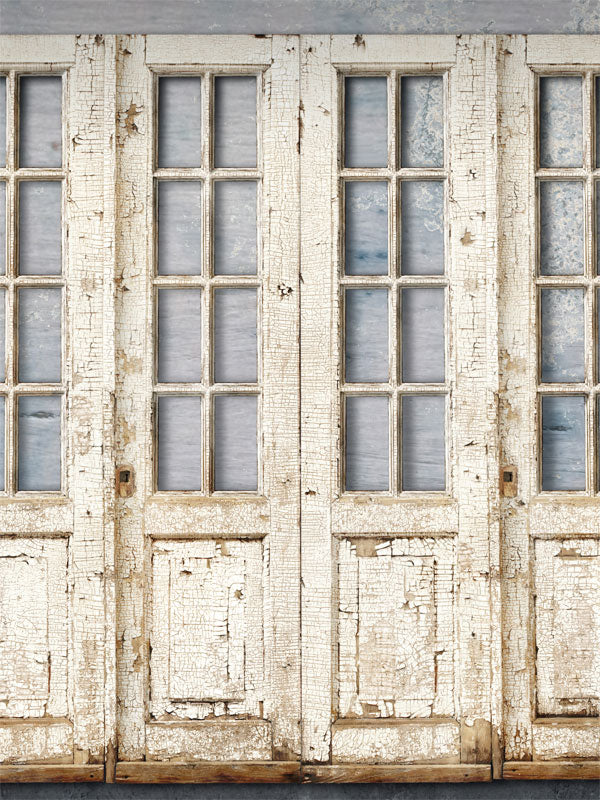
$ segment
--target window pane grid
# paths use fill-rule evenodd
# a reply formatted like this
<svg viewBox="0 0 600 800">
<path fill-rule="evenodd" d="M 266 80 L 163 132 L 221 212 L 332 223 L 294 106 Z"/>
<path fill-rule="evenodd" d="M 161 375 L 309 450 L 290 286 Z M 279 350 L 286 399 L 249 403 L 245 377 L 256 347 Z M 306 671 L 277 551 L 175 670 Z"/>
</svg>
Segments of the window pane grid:
<svg viewBox="0 0 600 800">
<path fill-rule="evenodd" d="M 444 491 L 446 487 L 445 453 L 443 457 L 442 481 L 413 480 L 402 464 L 419 449 L 408 433 L 403 455 L 403 398 L 416 398 L 417 402 L 427 403 L 431 398 L 440 397 L 442 429 L 446 428 L 448 385 L 447 338 L 445 333 L 447 322 L 448 283 L 445 254 L 446 147 L 434 154 L 435 165 L 428 163 L 417 166 L 403 164 L 401 135 L 402 119 L 401 89 L 403 77 L 432 77 L 428 76 L 404 76 L 393 70 L 387 74 L 388 149 L 385 163 L 370 161 L 368 168 L 348 159 L 352 129 L 358 116 L 357 109 L 351 109 L 351 127 L 343 132 L 339 175 L 342 204 L 342 250 L 339 306 L 343 321 L 341 408 L 343 430 L 342 488 L 346 491 L 376 491 L 394 495 L 415 491 Z M 432 290 L 441 292 L 443 365 L 441 374 L 423 376 L 403 374 L 402 355 L 402 292 L 415 290 L 409 299 Z M 402 188 L 408 183 L 422 195 L 427 193 L 430 180 L 441 184 L 439 195 L 434 201 L 440 204 L 441 229 L 438 233 L 442 242 L 438 267 L 421 267 L 432 248 L 430 241 L 417 254 L 423 274 L 408 274 L 408 256 L 402 253 Z M 389 441 L 382 444 L 376 473 L 372 443 L 355 440 L 361 418 L 369 420 L 368 397 L 374 403 L 380 398 L 380 407 L 373 405 L 373 429 L 379 429 L 383 440 L 385 427 L 383 423 L 384 399 L 388 406 Z M 379 185 L 386 185 L 387 203 L 387 268 L 372 266 L 383 258 L 383 236 L 369 244 L 369 239 L 378 229 L 384 231 L 380 202 L 369 196 L 369 187 Z M 356 84 L 360 79 L 385 78 L 381 73 L 351 74 L 354 84 L 350 93 L 345 83 L 349 78 L 341 76 L 346 125 L 348 118 L 348 103 L 361 93 Z M 363 231 L 353 238 L 351 229 L 357 215 L 355 208 L 363 214 Z M 406 191 L 409 207 L 415 207 L 418 194 Z M 362 101 L 369 107 L 368 86 L 365 82 Z M 387 296 L 387 323 L 384 327 L 384 291 Z M 417 147 L 412 149 L 414 159 L 425 149 Z M 365 161 L 371 156 L 362 142 Z M 418 212 L 428 213 L 426 205 L 421 203 Z M 389 378 L 384 379 L 386 354 Z M 418 323 L 420 313 L 412 314 L 413 322 Z M 383 117 L 384 102 L 378 97 Z M 377 152 L 384 153 L 378 140 Z M 446 81 L 442 76 L 432 76 L 441 81 Z M 355 148 L 353 156 L 362 149 Z"/>
<path fill-rule="evenodd" d="M 597 76 L 587 71 L 564 73 L 548 73 L 538 76 L 538 140 L 536 149 L 537 237 L 536 301 L 537 307 L 537 365 L 539 480 L 539 491 L 597 492 L 600 488 L 600 474 L 598 464 L 598 395 L 600 388 L 598 305 L 599 275 L 598 224 L 598 157 L 594 119 L 597 115 Z M 553 192 L 557 198 L 555 210 L 543 200 Z M 554 225 L 554 239 L 543 240 Z M 577 208 L 569 199 L 578 196 Z"/>
<path fill-rule="evenodd" d="M 3 346 L 2 382 L 0 386 L 0 437 L 3 443 L 0 453 L 0 492 L 9 496 L 32 492 L 59 492 L 64 489 L 64 442 L 65 348 L 63 335 L 65 292 L 64 288 L 63 191 L 65 178 L 63 109 L 64 77 L 61 73 L 47 73 L 34 70 L 23 73 L 12 71 L 4 73 L 6 106 L 2 115 L 6 121 L 6 139 L 5 158 L 0 158 L 0 181 L 5 189 L 0 195 L 3 206 L 0 222 L 4 226 L 0 264 L 0 303 L 4 304 L 1 323 Z M 26 214 L 27 208 L 34 199 L 37 204 Z M 26 252 L 29 264 L 23 261 Z"/>
<path fill-rule="evenodd" d="M 221 77 L 242 77 L 256 81 L 256 97 L 260 88 L 261 75 L 240 70 L 231 73 L 218 71 L 217 75 L 209 70 L 193 74 L 200 79 L 201 133 L 201 165 L 185 167 L 164 167 L 158 157 L 154 177 L 156 199 L 162 182 L 198 181 L 201 187 L 199 266 L 196 274 L 177 274 L 177 268 L 170 269 L 168 274 L 160 274 L 160 247 L 155 240 L 155 272 L 153 280 L 155 300 L 155 338 L 156 346 L 154 375 L 155 415 L 155 486 L 158 491 L 192 491 L 199 494 L 217 494 L 238 491 L 255 493 L 260 491 L 258 464 L 248 467 L 250 485 L 243 486 L 231 478 L 232 454 L 220 455 L 218 437 L 223 443 L 221 447 L 230 448 L 236 422 L 243 425 L 247 419 L 245 402 L 256 407 L 248 411 L 256 416 L 256 452 L 260 453 L 261 353 L 259 332 L 261 323 L 261 259 L 259 229 L 260 217 L 262 170 L 260 164 L 260 135 L 258 110 L 256 116 L 256 166 L 215 166 L 215 141 L 217 135 L 215 113 L 215 83 Z M 158 324 L 158 297 L 160 290 L 200 290 L 201 297 L 199 334 L 201 341 L 201 373 L 198 380 L 158 382 L 158 359 L 160 328 Z M 201 434 L 198 438 L 201 454 L 201 473 L 197 484 L 161 486 L 160 401 L 162 397 L 200 398 Z M 224 357 L 222 349 L 215 355 L 216 340 L 215 317 L 225 299 L 237 299 L 249 291 L 256 293 L 256 381 L 232 380 L 235 376 L 215 373 L 215 357 Z M 236 187 L 233 182 L 243 184 L 247 196 L 250 182 L 256 184 L 254 218 L 254 268 L 250 264 L 247 274 L 238 274 L 244 269 L 239 264 L 244 242 L 236 241 L 233 246 L 236 263 L 231 274 L 215 274 L 218 256 L 223 264 L 222 252 L 215 255 L 215 225 L 219 224 L 215 209 L 215 195 L 225 181 L 235 200 Z M 232 206 L 233 224 L 229 225 L 230 234 L 238 221 L 239 204 Z M 159 230 L 160 206 L 155 199 L 155 233 Z M 237 343 L 235 332 L 226 329 L 227 342 Z M 237 319 L 235 311 L 228 310 L 228 319 L 235 326 Z M 156 91 L 159 95 L 161 77 L 168 79 L 171 75 L 157 77 Z M 227 158 L 235 158 L 235 141 L 230 149 Z M 248 350 L 238 348 L 237 355 L 244 359 Z M 252 461 L 251 443 L 246 446 L 248 460 Z M 251 114 L 251 106 L 246 98 L 246 111 Z M 219 192 L 220 208 L 225 204 Z M 160 138 L 160 114 L 157 129 Z M 222 237 L 216 246 L 222 246 Z"/>
</svg>

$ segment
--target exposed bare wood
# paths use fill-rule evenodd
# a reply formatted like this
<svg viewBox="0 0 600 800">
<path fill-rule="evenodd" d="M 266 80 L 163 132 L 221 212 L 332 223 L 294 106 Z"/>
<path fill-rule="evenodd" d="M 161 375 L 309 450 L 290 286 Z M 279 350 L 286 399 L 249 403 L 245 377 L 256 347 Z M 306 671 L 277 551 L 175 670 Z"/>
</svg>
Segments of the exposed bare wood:
<svg viewBox="0 0 600 800">
<path fill-rule="evenodd" d="M 302 778 L 305 783 L 448 783 L 487 782 L 491 781 L 491 767 L 482 765 L 455 765 L 451 764 L 437 765 L 372 765 L 368 766 L 348 764 L 331 766 L 313 765 L 305 765 L 302 769 Z"/>
<path fill-rule="evenodd" d="M 569 761 L 561 762 L 525 762 L 508 761 L 504 763 L 502 775 L 504 779 L 526 780 L 596 780 L 600 779 L 600 761 L 580 762 Z"/>
<path fill-rule="evenodd" d="M 0 766 L 0 783 L 16 782 L 21 783 L 67 783 L 100 782 L 104 780 L 104 765 L 88 765 L 84 766 L 63 764 L 65 765 L 22 765 Z"/>
<path fill-rule="evenodd" d="M 240 763 L 214 763 L 176 764 L 132 762 L 121 762 L 117 764 L 116 783 L 268 783 L 297 782 L 300 777 L 300 767 L 298 762 L 254 762 Z"/>
</svg>

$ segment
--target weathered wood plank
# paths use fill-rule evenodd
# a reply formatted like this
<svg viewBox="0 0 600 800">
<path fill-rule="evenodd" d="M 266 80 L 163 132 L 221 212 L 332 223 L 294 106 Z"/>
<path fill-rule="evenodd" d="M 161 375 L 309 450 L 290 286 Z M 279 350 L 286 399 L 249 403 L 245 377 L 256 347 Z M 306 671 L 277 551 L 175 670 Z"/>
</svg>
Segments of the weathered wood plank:
<svg viewBox="0 0 600 800">
<path fill-rule="evenodd" d="M 116 765 L 116 783 L 286 783 L 300 781 L 300 767 L 298 762 L 281 762 L 266 762 L 177 764 L 133 762 L 122 762 Z"/>
<path fill-rule="evenodd" d="M 104 780 L 104 765 L 89 765 L 83 766 L 68 764 L 61 765 L 22 765 L 0 766 L 0 784 L 13 782 L 22 783 L 67 783 L 100 782 Z"/>
<path fill-rule="evenodd" d="M 303 782 L 308 783 L 451 783 L 486 782 L 491 781 L 491 767 L 484 765 L 462 765 L 458 764 L 430 765 L 357 765 L 349 764 L 332 766 L 310 765 L 303 766 L 302 771 Z"/>
<path fill-rule="evenodd" d="M 505 779 L 524 780 L 600 780 L 600 761 L 562 762 L 525 762 L 508 761 L 504 763 L 502 777 Z"/>
</svg>

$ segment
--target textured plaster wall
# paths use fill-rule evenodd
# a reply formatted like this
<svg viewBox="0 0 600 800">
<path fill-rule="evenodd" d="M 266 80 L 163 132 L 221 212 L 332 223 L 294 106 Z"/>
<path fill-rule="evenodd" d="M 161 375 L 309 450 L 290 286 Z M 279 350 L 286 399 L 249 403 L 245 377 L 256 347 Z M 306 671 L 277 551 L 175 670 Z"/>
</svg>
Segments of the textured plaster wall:
<svg viewBox="0 0 600 800">
<path fill-rule="evenodd" d="M 600 2 L 596 0 L 169 0 L 0 0 L 0 33 L 72 33 L 91 32 L 114 33 L 309 33 L 314 32 L 357 33 L 600 33 Z M 595 782 L 538 782 L 517 782 L 477 785 L 439 785 L 185 786 L 43 785 L 0 785 L 0 800 L 91 800 L 97 798 L 121 800 L 189 800 L 200 797 L 204 800 L 245 800 L 302 798 L 308 800 L 359 798 L 411 800 L 471 800 L 477 798 L 504 798 L 512 800 L 587 800 L 600 796 Z"/>
</svg>

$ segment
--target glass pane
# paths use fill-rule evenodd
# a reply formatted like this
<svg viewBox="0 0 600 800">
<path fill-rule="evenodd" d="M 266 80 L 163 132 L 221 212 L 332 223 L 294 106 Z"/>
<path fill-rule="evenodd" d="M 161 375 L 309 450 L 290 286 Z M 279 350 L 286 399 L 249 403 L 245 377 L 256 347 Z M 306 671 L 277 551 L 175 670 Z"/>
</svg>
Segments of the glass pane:
<svg viewBox="0 0 600 800">
<path fill-rule="evenodd" d="M 255 275 L 257 270 L 257 184 L 253 181 L 217 181 L 214 185 L 214 275 Z"/>
<path fill-rule="evenodd" d="M 402 381 L 406 383 L 443 383 L 445 378 L 444 296 L 446 291 L 442 288 L 406 288 L 401 290 L 402 369 Z"/>
<path fill-rule="evenodd" d="M 23 382 L 61 382 L 61 298 L 62 290 L 58 288 L 19 288 L 18 293 L 18 381 Z"/>
<path fill-rule="evenodd" d="M 255 491 L 258 487 L 257 443 L 257 397 L 253 395 L 216 395 L 214 402 L 214 491 Z"/>
<path fill-rule="evenodd" d="M 541 290 L 541 382 L 576 382 L 585 380 L 584 365 L 584 289 L 561 289 L 549 288 Z"/>
<path fill-rule="evenodd" d="M 202 219 L 201 210 L 202 183 L 194 181 L 159 181 L 158 186 L 158 274 L 163 275 L 200 275 L 202 271 Z"/>
<path fill-rule="evenodd" d="M 540 163 L 540 167 L 576 167 L 583 165 L 583 125 L 582 96 L 582 78 L 577 76 L 540 77 L 539 93 Z"/>
<path fill-rule="evenodd" d="M 60 491 L 61 485 L 61 395 L 31 395 L 18 397 L 18 491 Z"/>
<path fill-rule="evenodd" d="M 0 395 L 0 491 L 5 491 L 5 474 L 6 470 L 5 463 L 5 397 Z"/>
<path fill-rule="evenodd" d="M 440 181 L 402 181 L 401 185 L 401 272 L 406 275 L 440 275 L 444 273 L 444 183 Z"/>
<path fill-rule="evenodd" d="M 202 382 L 201 289 L 163 288 L 158 290 L 158 383 L 176 382 Z"/>
<path fill-rule="evenodd" d="M 389 401 L 387 396 L 347 396 L 346 401 L 346 434 L 345 487 L 347 491 L 363 490 L 368 491 L 384 491 L 389 489 Z"/>
<path fill-rule="evenodd" d="M 350 382 L 387 382 L 389 375 L 388 335 L 389 322 L 388 317 L 388 289 L 348 289 L 345 293 L 345 381 Z"/>
<path fill-rule="evenodd" d="M 6 183 L 1 181 L 0 182 L 0 275 L 6 275 L 6 269 L 7 229 L 6 208 Z"/>
<path fill-rule="evenodd" d="M 584 273 L 584 231 L 583 184 L 578 181 L 543 181 L 539 183 L 540 197 L 540 266 L 542 275 L 578 275 Z"/>
<path fill-rule="evenodd" d="M 158 463 L 157 476 L 157 487 L 159 491 L 200 491 L 202 487 L 202 435 L 201 396 L 158 396 L 157 401 Z"/>
<path fill-rule="evenodd" d="M 584 396 L 543 396 L 542 401 L 542 490 L 550 491 L 586 490 L 585 460 L 586 451 L 585 432 L 585 400 Z"/>
<path fill-rule="evenodd" d="M 243 382 L 253 383 L 257 381 L 257 293 L 255 288 L 246 288 L 242 289 L 219 289 L 214 291 L 213 325 L 214 337 L 214 381 L 218 383 Z"/>
<path fill-rule="evenodd" d="M 443 167 L 444 138 L 443 119 L 443 76 L 403 76 L 401 80 L 401 162 L 403 167 Z"/>
<path fill-rule="evenodd" d="M 6 79 L 4 76 L 0 76 L 0 166 L 6 166 L 6 129 L 7 125 L 6 106 Z"/>
<path fill-rule="evenodd" d="M 346 77 L 345 82 L 345 167 L 385 167 L 388 162 L 387 77 Z"/>
<path fill-rule="evenodd" d="M 401 403 L 402 425 L 402 491 L 443 491 L 445 487 L 445 395 L 413 395 L 402 397 Z"/>
<path fill-rule="evenodd" d="M 62 78 L 58 76 L 26 76 L 19 79 L 19 130 L 20 134 L 19 153 L 19 167 L 60 167 L 62 163 Z"/>
<path fill-rule="evenodd" d="M 222 76 L 215 78 L 214 93 L 214 162 L 216 167 L 255 167 L 257 162 L 256 157 L 257 142 L 256 93 L 256 78 L 252 76 Z"/>
<path fill-rule="evenodd" d="M 388 273 L 388 183 L 381 181 L 355 182 L 345 183 L 345 274 L 350 275 L 384 275 Z"/>
<path fill-rule="evenodd" d="M 57 181 L 21 181 L 19 185 L 19 275 L 56 275 L 61 273 L 61 212 L 62 184 Z"/>
<path fill-rule="evenodd" d="M 201 78 L 196 76 L 186 77 L 163 77 L 159 78 L 158 95 L 158 167 L 199 167 L 201 163 L 201 146 L 202 142 L 201 125 Z"/>
<path fill-rule="evenodd" d="M 0 382 L 4 382 L 6 378 L 5 360 L 6 358 L 6 292 L 3 287 L 0 291 Z M 2 425 L 2 421 L 0 419 L 0 426 Z"/>
</svg>

